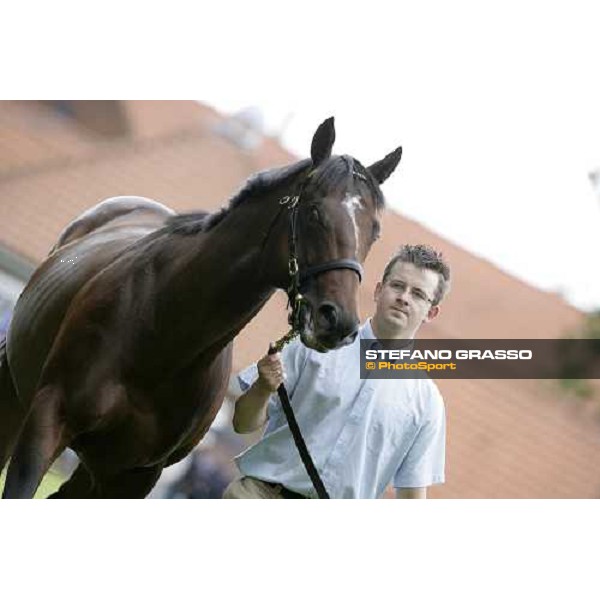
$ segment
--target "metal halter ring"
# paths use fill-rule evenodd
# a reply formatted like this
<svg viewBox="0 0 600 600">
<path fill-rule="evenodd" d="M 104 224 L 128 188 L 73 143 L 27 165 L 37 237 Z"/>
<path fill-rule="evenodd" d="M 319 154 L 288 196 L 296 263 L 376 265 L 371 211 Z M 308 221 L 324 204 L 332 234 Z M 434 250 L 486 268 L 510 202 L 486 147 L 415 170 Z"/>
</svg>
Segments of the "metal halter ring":
<svg viewBox="0 0 600 600">
<path fill-rule="evenodd" d="M 280 199 L 279 204 L 281 205 L 285 205 L 287 204 L 289 209 L 291 209 L 295 208 L 299 201 L 299 195 L 290 196 L 288 195 Z"/>
</svg>

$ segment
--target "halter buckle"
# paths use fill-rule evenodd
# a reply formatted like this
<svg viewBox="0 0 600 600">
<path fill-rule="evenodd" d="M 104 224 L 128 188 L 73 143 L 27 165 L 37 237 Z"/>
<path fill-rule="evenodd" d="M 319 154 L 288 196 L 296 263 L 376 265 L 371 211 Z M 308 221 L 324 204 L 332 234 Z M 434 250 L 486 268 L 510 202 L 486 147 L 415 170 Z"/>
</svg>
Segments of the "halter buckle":
<svg viewBox="0 0 600 600">
<path fill-rule="evenodd" d="M 280 199 L 279 204 L 282 205 L 288 205 L 288 209 L 292 209 L 295 208 L 299 201 L 299 196 L 297 195 L 291 196 L 287 195 Z"/>
<path fill-rule="evenodd" d="M 291 276 L 296 276 L 299 270 L 297 259 L 295 257 L 289 259 L 289 275 Z"/>
</svg>

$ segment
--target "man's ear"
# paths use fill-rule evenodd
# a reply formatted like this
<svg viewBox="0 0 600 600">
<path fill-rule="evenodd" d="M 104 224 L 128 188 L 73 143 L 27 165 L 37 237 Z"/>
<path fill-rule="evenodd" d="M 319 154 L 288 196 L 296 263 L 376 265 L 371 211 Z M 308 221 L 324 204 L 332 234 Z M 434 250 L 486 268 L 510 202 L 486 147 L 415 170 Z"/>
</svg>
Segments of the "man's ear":
<svg viewBox="0 0 600 600">
<path fill-rule="evenodd" d="M 433 305 L 429 310 L 424 320 L 424 322 L 429 322 L 431 321 L 439 315 L 440 311 L 440 306 L 438 305 Z"/>
<path fill-rule="evenodd" d="M 378 301 L 379 296 L 381 292 L 382 286 L 382 282 L 378 282 L 375 287 L 374 294 L 374 300 L 376 304 Z"/>
</svg>

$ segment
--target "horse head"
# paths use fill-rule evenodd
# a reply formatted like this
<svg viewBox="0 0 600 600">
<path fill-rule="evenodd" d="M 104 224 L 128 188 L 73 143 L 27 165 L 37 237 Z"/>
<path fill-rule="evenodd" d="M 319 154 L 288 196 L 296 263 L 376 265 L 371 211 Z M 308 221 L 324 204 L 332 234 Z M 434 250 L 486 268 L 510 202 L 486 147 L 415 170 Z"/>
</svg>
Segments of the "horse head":
<svg viewBox="0 0 600 600">
<path fill-rule="evenodd" d="M 359 321 L 357 304 L 358 286 L 362 277 L 362 265 L 372 245 L 379 235 L 381 214 L 384 207 L 384 198 L 379 186 L 390 176 L 400 161 L 402 149 L 397 149 L 367 169 L 351 156 L 332 156 L 335 134 L 333 118 L 329 118 L 320 125 L 314 135 L 311 146 L 311 165 L 301 176 L 297 195 L 286 197 L 290 214 L 287 249 L 290 281 L 288 292 L 293 311 L 292 321 L 304 344 L 319 351 L 327 351 L 351 343 L 357 335 Z"/>
</svg>

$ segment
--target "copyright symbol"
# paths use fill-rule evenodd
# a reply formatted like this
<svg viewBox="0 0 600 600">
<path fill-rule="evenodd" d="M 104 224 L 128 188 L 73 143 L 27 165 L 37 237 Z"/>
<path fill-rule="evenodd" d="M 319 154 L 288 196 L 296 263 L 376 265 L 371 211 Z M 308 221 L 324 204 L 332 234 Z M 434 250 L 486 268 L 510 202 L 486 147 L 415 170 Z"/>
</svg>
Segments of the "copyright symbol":
<svg viewBox="0 0 600 600">
<path fill-rule="evenodd" d="M 376 366 L 374 362 L 367 362 L 366 365 L 365 364 L 367 370 L 374 370 Z"/>
</svg>

